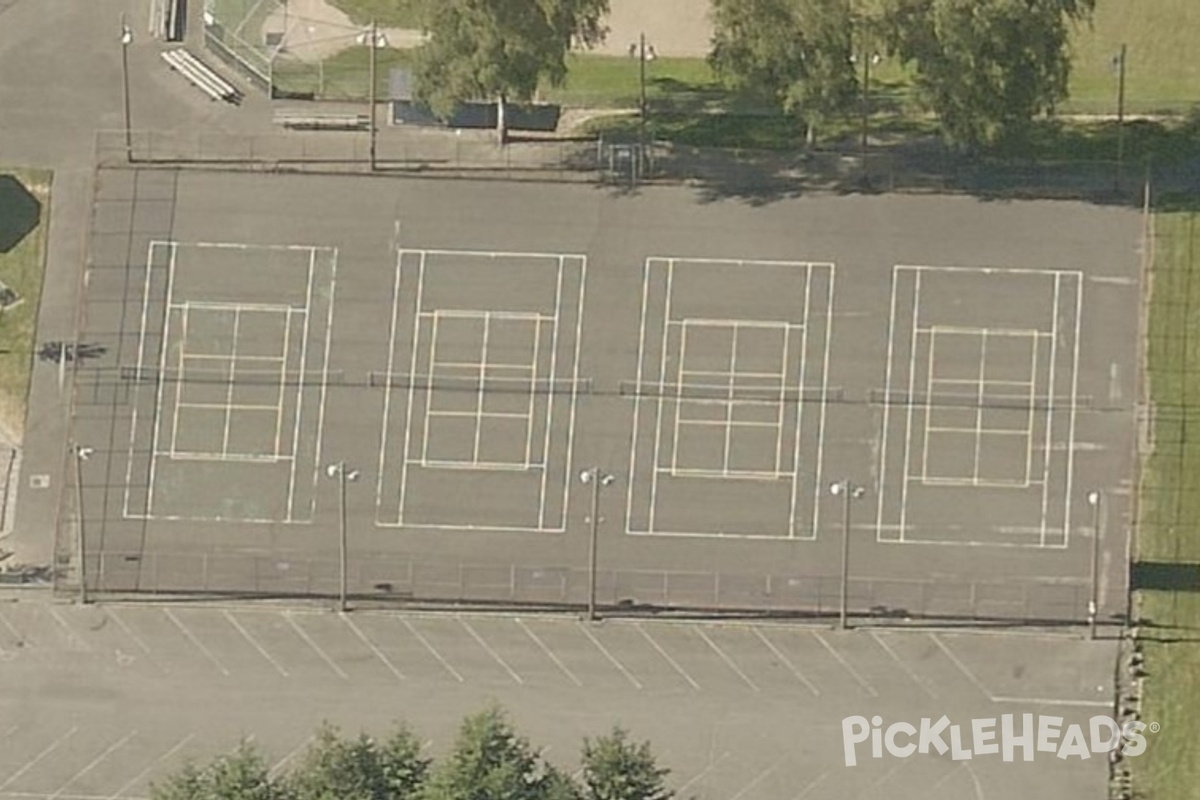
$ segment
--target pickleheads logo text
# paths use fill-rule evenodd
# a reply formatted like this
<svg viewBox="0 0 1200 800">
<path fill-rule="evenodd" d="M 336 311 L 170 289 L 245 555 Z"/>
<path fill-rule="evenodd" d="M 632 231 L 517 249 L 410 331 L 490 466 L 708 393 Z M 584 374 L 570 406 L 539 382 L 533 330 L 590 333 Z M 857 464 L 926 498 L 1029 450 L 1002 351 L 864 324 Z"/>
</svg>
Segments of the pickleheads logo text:
<svg viewBox="0 0 1200 800">
<path fill-rule="evenodd" d="M 1037 753 L 1050 753 L 1061 759 L 1087 759 L 1092 756 L 1118 752 L 1125 756 L 1138 756 L 1147 748 L 1143 731 L 1158 732 L 1159 724 L 1130 721 L 1122 725 L 1109 716 L 1092 716 L 1086 726 L 1073 723 L 1064 727 L 1063 717 L 1028 714 L 1018 715 L 1006 714 L 996 718 L 971 719 L 965 726 L 954 723 L 945 715 L 937 719 L 923 718 L 916 725 L 903 721 L 892 722 L 885 727 L 882 717 L 851 716 L 842 720 L 843 742 L 846 766 L 855 766 L 860 755 L 859 746 L 869 742 L 870 757 L 880 759 L 886 753 L 897 758 L 934 752 L 939 755 L 950 753 L 953 760 L 967 760 L 978 757 L 999 755 L 1006 762 L 1013 762 L 1019 753 L 1022 760 L 1033 761 Z"/>
</svg>

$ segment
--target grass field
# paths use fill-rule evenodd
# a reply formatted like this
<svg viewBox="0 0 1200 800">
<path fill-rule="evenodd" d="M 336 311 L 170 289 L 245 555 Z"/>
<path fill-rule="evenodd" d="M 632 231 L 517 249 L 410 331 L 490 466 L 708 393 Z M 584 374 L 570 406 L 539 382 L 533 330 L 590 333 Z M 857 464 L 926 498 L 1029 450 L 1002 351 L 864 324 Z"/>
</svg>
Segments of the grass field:
<svg viewBox="0 0 1200 800">
<path fill-rule="evenodd" d="M 419 29 L 421 25 L 421 17 L 420 0 L 330 0 L 331 4 L 347 15 L 355 24 L 365 26 L 373 21 L 382 27 L 388 27 L 408 29 Z"/>
<path fill-rule="evenodd" d="M 1200 211 L 1194 209 L 1159 215 L 1156 220 L 1156 247 L 1149 321 L 1148 372 L 1150 397 L 1157 411 L 1153 434 L 1154 450 L 1143 467 L 1139 531 L 1138 560 L 1183 565 L 1200 572 L 1200 458 L 1200 370 L 1195 366 L 1200 349 Z M 1191 800 L 1200 784 L 1200 720 L 1194 710 L 1200 707 L 1200 593 L 1193 589 L 1142 591 L 1139 596 L 1139 618 L 1147 624 L 1143 632 L 1147 672 L 1141 719 L 1163 726 L 1133 765 L 1140 795 L 1155 800 Z"/>
<path fill-rule="evenodd" d="M 44 266 L 50 204 L 51 172 L 39 170 L 0 168 L 0 174 L 14 175 L 41 203 L 41 217 L 38 226 L 8 253 L 0 253 L 0 280 L 16 292 L 23 302 L 5 311 L 0 311 L 0 422 L 6 434 L 19 439 L 23 432 Z"/>
</svg>

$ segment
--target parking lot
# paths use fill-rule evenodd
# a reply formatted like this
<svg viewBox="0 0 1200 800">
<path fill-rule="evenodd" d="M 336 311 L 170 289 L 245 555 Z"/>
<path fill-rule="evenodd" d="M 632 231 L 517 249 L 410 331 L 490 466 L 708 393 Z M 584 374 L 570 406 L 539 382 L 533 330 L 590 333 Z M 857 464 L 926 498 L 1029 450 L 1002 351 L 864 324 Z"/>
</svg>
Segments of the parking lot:
<svg viewBox="0 0 1200 800">
<path fill-rule="evenodd" d="M 4 694 L 6 748 L 0 758 L 0 795 L 13 798 L 145 798 L 150 784 L 188 760 L 225 752 L 250 735 L 274 767 L 284 768 L 321 720 L 382 734 L 398 718 L 413 724 L 432 754 L 445 751 L 460 716 L 496 701 L 511 710 L 519 727 L 557 763 L 574 771 L 580 739 L 619 723 L 653 742 L 681 794 L 702 800 L 889 797 L 907 788 L 933 798 L 1016 796 L 1016 790 L 1085 797 L 1103 789 L 1104 759 L 1061 761 L 1052 757 L 1014 766 L 990 757 L 961 762 L 933 755 L 875 761 L 861 745 L 859 765 L 844 767 L 840 721 L 853 713 L 905 721 L 946 714 L 956 722 L 1008 713 L 1055 714 L 1074 722 L 1112 711 L 1108 687 L 1092 685 L 1095 676 L 1111 670 L 1112 647 L 1067 637 L 945 632 L 835 631 L 819 627 L 614 620 L 592 625 L 572 618 L 366 612 L 343 615 L 312 608 L 116 605 L 86 607 L 29 601 L 0 606 L 0 679 L 29 691 Z"/>
</svg>

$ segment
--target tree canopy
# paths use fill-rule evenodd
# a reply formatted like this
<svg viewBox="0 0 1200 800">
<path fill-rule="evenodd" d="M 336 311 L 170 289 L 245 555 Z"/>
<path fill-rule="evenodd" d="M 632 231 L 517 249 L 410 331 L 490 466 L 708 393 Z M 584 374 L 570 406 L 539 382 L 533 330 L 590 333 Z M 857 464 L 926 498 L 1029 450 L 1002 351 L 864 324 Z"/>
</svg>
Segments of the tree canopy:
<svg viewBox="0 0 1200 800">
<path fill-rule="evenodd" d="M 567 74 L 566 57 L 573 43 L 590 47 L 603 38 L 602 18 L 608 13 L 608 0 L 442 0 L 426 5 L 425 27 L 431 38 L 418 50 L 414 70 L 417 97 L 440 113 L 447 113 L 459 102 L 470 100 L 529 101 L 544 81 L 556 86 L 562 84 Z"/>
<path fill-rule="evenodd" d="M 582 757 L 583 765 L 582 778 L 585 800 L 670 800 L 676 795 L 665 787 L 665 780 L 670 771 L 658 766 L 648 742 L 633 742 L 626 731 L 616 727 L 610 734 L 592 739 L 585 739 Z"/>
</svg>

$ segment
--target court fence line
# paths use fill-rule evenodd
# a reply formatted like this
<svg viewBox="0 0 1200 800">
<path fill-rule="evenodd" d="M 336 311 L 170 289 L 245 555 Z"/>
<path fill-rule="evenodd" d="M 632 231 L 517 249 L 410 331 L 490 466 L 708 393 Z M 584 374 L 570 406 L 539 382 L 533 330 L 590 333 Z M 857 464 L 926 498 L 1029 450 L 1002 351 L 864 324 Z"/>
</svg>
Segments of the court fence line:
<svg viewBox="0 0 1200 800">
<path fill-rule="evenodd" d="M 339 560 L 303 554 L 223 553 L 133 553 L 104 551 L 89 554 L 89 591 L 93 596 L 226 597 L 269 599 L 320 599 L 336 597 L 339 589 Z M 349 594 L 361 604 L 444 604 L 536 608 L 583 608 L 588 593 L 589 573 L 581 566 L 514 563 L 479 563 L 393 554 L 356 554 L 348 564 Z M 658 613 L 674 611 L 705 614 L 831 617 L 839 613 L 840 579 L 835 574 L 795 573 L 752 574 L 737 572 L 599 568 L 596 575 L 597 603 L 609 613 Z M 962 580 L 925 578 L 852 577 L 847 587 L 851 614 L 860 621 L 955 620 L 982 623 L 1072 625 L 1085 622 L 1089 588 L 1086 582 L 1045 579 Z"/>
</svg>

